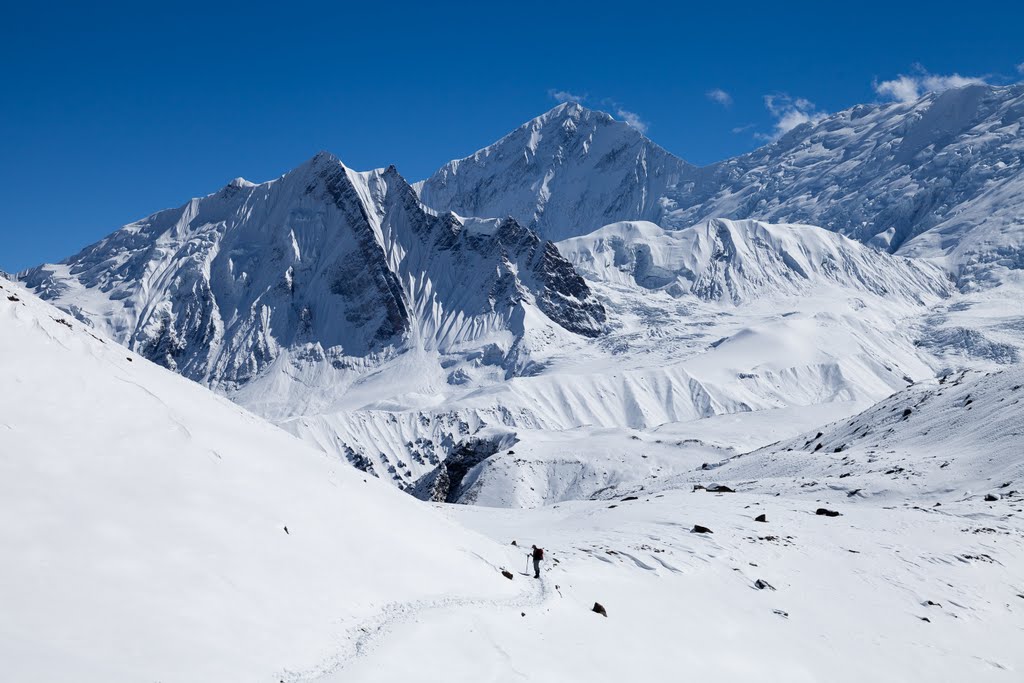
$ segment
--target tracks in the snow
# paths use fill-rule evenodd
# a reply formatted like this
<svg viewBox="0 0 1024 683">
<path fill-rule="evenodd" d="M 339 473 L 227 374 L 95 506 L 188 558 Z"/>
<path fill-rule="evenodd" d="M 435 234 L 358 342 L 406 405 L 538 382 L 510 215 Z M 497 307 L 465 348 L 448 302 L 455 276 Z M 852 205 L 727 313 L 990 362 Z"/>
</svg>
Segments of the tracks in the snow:
<svg viewBox="0 0 1024 683">
<path fill-rule="evenodd" d="M 425 613 L 452 608 L 512 608 L 516 609 L 540 606 L 550 599 L 552 592 L 547 580 L 537 581 L 538 586 L 513 598 L 502 600 L 491 600 L 483 598 L 449 598 L 388 604 L 375 616 L 350 629 L 339 652 L 319 665 L 304 671 L 283 671 L 277 676 L 281 683 L 307 683 L 326 680 L 341 672 L 356 660 L 372 652 L 395 627 Z"/>
</svg>

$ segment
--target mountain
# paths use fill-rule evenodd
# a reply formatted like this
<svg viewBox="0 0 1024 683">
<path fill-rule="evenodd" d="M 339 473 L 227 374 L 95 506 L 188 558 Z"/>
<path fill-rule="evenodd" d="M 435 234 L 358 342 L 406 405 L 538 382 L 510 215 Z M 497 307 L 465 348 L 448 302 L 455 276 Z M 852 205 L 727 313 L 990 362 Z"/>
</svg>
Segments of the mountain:
<svg viewBox="0 0 1024 683">
<path fill-rule="evenodd" d="M 654 144 L 634 128 L 602 112 L 591 111 L 576 103 L 564 103 L 522 126 L 490 146 L 464 159 L 451 161 L 417 186 L 422 201 L 430 207 L 441 207 L 466 216 L 510 216 L 553 240 L 582 234 L 607 223 L 625 219 L 656 220 L 663 213 L 658 201 L 693 167 Z"/>
<path fill-rule="evenodd" d="M 885 298 L 922 304 L 926 295 L 942 298 L 952 294 L 952 283 L 939 268 L 925 261 L 890 256 L 818 227 L 803 225 L 769 224 L 760 221 L 712 219 L 679 231 L 668 231 L 648 222 L 625 222 L 608 225 L 588 235 L 559 242 L 558 249 L 590 280 L 639 286 L 644 289 L 665 291 L 678 297 L 689 293 L 701 299 L 739 303 L 759 297 L 800 294 L 821 286 L 838 285 L 848 290 L 869 292 Z"/>
<path fill-rule="evenodd" d="M 951 268 L 963 270 L 964 287 L 986 276 L 986 270 L 1024 268 L 1024 218 L 1018 200 L 1024 190 L 1024 141 L 1018 133 L 1024 119 L 1024 85 L 1001 87 L 973 85 L 924 96 L 916 102 L 860 105 L 798 127 L 758 150 L 705 167 L 694 167 L 664 152 L 632 128 L 574 104 L 559 106 L 470 157 L 447 164 L 420 185 L 422 199 L 433 208 L 461 210 L 466 215 L 511 215 L 554 239 L 584 235 L 610 222 L 643 219 L 671 229 L 682 229 L 714 217 L 817 225 L 886 250 L 908 255 L 948 257 Z M 598 139 L 610 141 L 599 147 L 592 142 Z"/>
<path fill-rule="evenodd" d="M 333 459 L 201 387 L 156 366 L 41 301 L 15 283 L 0 281 L 0 547 L 1 656 L 4 680 L 102 682 L 272 680 L 307 678 L 355 653 L 369 625 L 398 602 L 416 605 L 443 595 L 450 600 L 516 600 L 522 589 L 501 577 L 497 569 L 520 559 L 503 547 L 455 525 L 408 496 Z"/>
<path fill-rule="evenodd" d="M 358 174 L 323 152 L 277 180 L 257 185 L 238 179 L 216 193 L 128 225 L 60 264 L 41 266 L 20 275 L 27 286 L 150 359 L 208 386 L 231 389 L 243 386 L 272 367 L 315 365 L 324 373 L 372 367 L 411 348 L 447 352 L 468 345 L 498 342 L 503 358 L 525 333 L 526 317 L 536 317 L 541 327 L 554 323 L 573 333 L 592 337 L 601 333 L 605 313 L 584 282 L 552 245 L 512 220 L 465 220 L 425 209 L 394 168 Z"/>
<path fill-rule="evenodd" d="M 427 210 L 394 169 L 357 174 L 324 153 L 277 180 L 257 185 L 237 179 L 219 192 L 130 225 L 61 264 L 42 266 L 20 275 L 41 296 L 154 361 L 216 390 L 337 458 L 406 488 L 442 467 L 443 459 L 488 430 L 640 429 L 740 412 L 832 403 L 831 418 L 858 409 L 913 381 L 933 376 L 937 363 L 905 323 L 950 294 L 949 282 L 936 267 L 877 252 L 819 228 L 716 220 L 678 233 L 636 222 L 609 226 L 591 235 L 553 245 L 513 219 L 475 219 Z"/>
</svg>

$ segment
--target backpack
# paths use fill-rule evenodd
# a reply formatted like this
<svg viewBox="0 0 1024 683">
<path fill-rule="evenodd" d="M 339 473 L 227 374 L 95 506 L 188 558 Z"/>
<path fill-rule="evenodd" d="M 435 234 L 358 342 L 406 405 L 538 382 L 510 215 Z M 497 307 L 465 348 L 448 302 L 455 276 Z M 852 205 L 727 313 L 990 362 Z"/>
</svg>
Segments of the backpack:
<svg viewBox="0 0 1024 683">
<path fill-rule="evenodd" d="M 542 548 L 537 547 L 533 551 L 533 558 L 537 560 L 544 560 L 544 552 Z"/>
</svg>

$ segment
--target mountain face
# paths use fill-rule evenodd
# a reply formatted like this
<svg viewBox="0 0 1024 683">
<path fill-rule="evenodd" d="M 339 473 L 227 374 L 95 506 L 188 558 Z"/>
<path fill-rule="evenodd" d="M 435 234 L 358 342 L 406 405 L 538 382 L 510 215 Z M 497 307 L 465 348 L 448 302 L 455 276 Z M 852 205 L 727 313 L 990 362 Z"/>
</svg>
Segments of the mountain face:
<svg viewBox="0 0 1024 683">
<path fill-rule="evenodd" d="M 633 128 L 602 112 L 591 111 L 575 103 L 566 103 L 525 124 L 497 142 L 467 158 L 450 162 L 418 186 L 421 199 L 430 207 L 440 207 L 467 216 L 510 216 L 553 240 L 583 234 L 605 224 L 626 219 L 655 220 L 661 216 L 660 199 L 688 173 L 696 169 L 657 146 Z"/>
<path fill-rule="evenodd" d="M 922 306 L 925 297 L 946 298 L 951 292 L 951 281 L 938 267 L 923 261 L 892 256 L 878 252 L 845 237 L 814 226 L 763 223 L 759 221 L 713 219 L 683 230 L 669 231 L 647 222 L 625 222 L 609 225 L 590 234 L 560 242 L 557 247 L 588 279 L 663 291 L 677 297 L 692 295 L 704 300 L 738 304 L 761 297 L 797 295 L 828 284 Z"/>
<path fill-rule="evenodd" d="M 676 230 L 716 217 L 818 225 L 889 251 L 918 256 L 949 256 L 953 267 L 1000 266 L 1013 269 L 1024 267 L 1024 219 L 1019 198 L 1024 192 L 1024 138 L 1019 134 L 1024 117 L 1024 86 L 996 87 L 975 85 L 926 96 L 914 103 L 862 105 L 834 114 L 815 124 L 803 124 L 764 148 L 702 168 L 694 167 L 659 149 L 627 126 L 575 105 L 558 107 L 473 156 L 447 164 L 421 184 L 421 197 L 430 206 L 476 215 L 511 215 L 554 239 L 586 234 L 610 222 L 643 219 Z M 630 151 L 594 157 L 592 139 L 612 139 L 608 147 Z"/>
<path fill-rule="evenodd" d="M 61 264 L 41 266 L 21 275 L 26 284 L 48 299 L 100 327 L 139 353 L 192 379 L 212 386 L 237 387 L 254 379 L 289 351 L 289 361 L 326 364 L 338 369 L 374 363 L 412 347 L 446 351 L 504 333 L 522 336 L 526 307 L 573 333 L 592 337 L 601 333 L 605 313 L 582 279 L 551 245 L 512 219 L 483 221 L 427 211 L 395 169 L 355 173 L 325 152 L 277 180 L 257 185 L 238 179 L 216 193 L 128 225 Z"/>
</svg>

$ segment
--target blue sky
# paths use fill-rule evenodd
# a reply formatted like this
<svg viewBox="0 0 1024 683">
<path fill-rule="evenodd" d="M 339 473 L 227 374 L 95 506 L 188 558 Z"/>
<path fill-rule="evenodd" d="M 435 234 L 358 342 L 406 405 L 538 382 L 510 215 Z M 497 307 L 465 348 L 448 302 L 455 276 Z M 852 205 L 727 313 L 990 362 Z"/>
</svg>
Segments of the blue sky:
<svg viewBox="0 0 1024 683">
<path fill-rule="evenodd" d="M 278 176 L 324 148 L 358 170 L 395 164 L 410 181 L 420 179 L 449 159 L 467 155 L 556 104 L 556 97 L 584 97 L 584 104 L 632 119 L 656 142 L 692 163 L 705 164 L 753 149 L 780 128 L 826 112 L 948 85 L 953 74 L 1002 84 L 1024 78 L 1024 10 L 1019 3 L 985 4 L 985 12 L 959 2 L 890 2 L 880 3 L 710 3 L 713 7 L 689 8 L 680 3 L 519 2 L 505 6 L 469 3 L 158 3 L 87 7 L 57 3 L 6 8 L 0 32 L 0 198 L 2 202 L 0 268 L 11 271 L 65 257 L 133 219 L 214 191 L 237 175 L 259 182 Z"/>
</svg>

